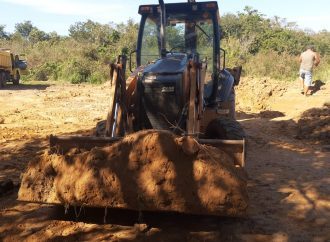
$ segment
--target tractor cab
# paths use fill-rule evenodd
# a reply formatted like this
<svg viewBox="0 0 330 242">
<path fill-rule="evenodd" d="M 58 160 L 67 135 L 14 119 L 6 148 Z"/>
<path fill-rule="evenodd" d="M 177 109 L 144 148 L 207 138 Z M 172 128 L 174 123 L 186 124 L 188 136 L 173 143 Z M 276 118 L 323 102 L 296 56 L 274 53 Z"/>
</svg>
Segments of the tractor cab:
<svg viewBox="0 0 330 242">
<path fill-rule="evenodd" d="M 141 18 L 140 26 L 137 45 L 137 65 L 139 66 L 151 63 L 160 58 L 171 56 L 179 61 L 180 59 L 184 61 L 185 55 L 187 57 L 198 54 L 200 61 L 204 62 L 207 66 L 207 71 L 206 82 L 210 81 L 215 73 L 219 71 L 220 67 L 220 41 L 218 3 L 213 1 L 211 2 L 202 2 L 174 3 L 164 4 L 164 11 L 161 5 L 143 5 L 139 7 L 139 13 L 142 17 Z"/>
</svg>

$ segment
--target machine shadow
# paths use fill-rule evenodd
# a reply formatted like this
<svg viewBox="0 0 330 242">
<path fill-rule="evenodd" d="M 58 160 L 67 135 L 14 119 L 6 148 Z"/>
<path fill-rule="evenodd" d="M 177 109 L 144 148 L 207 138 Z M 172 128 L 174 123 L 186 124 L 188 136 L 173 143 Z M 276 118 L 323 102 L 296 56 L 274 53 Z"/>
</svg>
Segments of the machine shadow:
<svg viewBox="0 0 330 242">
<path fill-rule="evenodd" d="M 0 89 L 0 91 L 3 90 L 13 90 L 11 91 L 20 90 L 44 90 L 50 86 L 50 84 L 34 84 L 26 83 L 22 83 L 18 85 L 8 84 L 4 87 Z"/>
<path fill-rule="evenodd" d="M 137 224 L 145 224 L 149 227 L 158 228 L 167 227 L 165 228 L 187 229 L 194 231 L 212 231 L 221 223 L 234 223 L 243 218 L 234 218 L 205 215 L 197 215 L 174 212 L 156 211 L 144 211 L 140 212 L 135 210 L 126 209 L 110 208 L 109 207 L 105 213 L 105 208 L 88 207 L 78 208 L 71 207 L 65 211 L 64 206 L 54 206 L 52 212 L 49 217 L 49 219 L 69 221 L 77 221 L 95 224 L 112 224 L 124 226 L 133 226 Z"/>
</svg>

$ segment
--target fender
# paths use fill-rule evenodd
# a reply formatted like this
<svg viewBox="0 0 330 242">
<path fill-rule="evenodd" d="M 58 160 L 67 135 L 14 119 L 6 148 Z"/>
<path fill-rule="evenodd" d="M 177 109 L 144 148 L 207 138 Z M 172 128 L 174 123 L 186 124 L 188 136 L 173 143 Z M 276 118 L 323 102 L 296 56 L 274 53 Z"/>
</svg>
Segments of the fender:
<svg viewBox="0 0 330 242">
<path fill-rule="evenodd" d="M 229 101 L 230 94 L 232 90 L 234 83 L 234 78 L 230 73 L 228 70 L 225 69 L 220 72 L 218 82 L 218 92 L 217 99 L 219 99 L 219 101 L 226 102 L 224 101 Z"/>
</svg>

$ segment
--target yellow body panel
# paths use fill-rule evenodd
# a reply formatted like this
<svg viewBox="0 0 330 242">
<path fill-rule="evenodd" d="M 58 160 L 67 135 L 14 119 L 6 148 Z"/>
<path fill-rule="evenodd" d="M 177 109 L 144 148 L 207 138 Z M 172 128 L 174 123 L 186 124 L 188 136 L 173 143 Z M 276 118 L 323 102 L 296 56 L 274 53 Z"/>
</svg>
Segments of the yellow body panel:
<svg viewBox="0 0 330 242">
<path fill-rule="evenodd" d="M 11 73 L 12 69 L 12 55 L 9 50 L 0 50 L 0 69 L 7 70 L 5 71 L 10 71 Z"/>
</svg>

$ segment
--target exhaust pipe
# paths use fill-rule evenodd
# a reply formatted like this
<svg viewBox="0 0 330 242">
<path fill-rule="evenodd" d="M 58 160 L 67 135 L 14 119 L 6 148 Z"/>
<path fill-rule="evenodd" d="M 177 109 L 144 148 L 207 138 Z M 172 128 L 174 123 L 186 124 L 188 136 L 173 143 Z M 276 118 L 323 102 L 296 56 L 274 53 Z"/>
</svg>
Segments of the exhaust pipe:
<svg viewBox="0 0 330 242">
<path fill-rule="evenodd" d="M 165 31 L 166 25 L 166 12 L 165 5 L 163 0 L 159 0 L 160 10 L 161 10 L 160 17 L 161 22 L 160 31 L 161 53 L 161 57 L 166 57 L 166 35 Z"/>
</svg>

